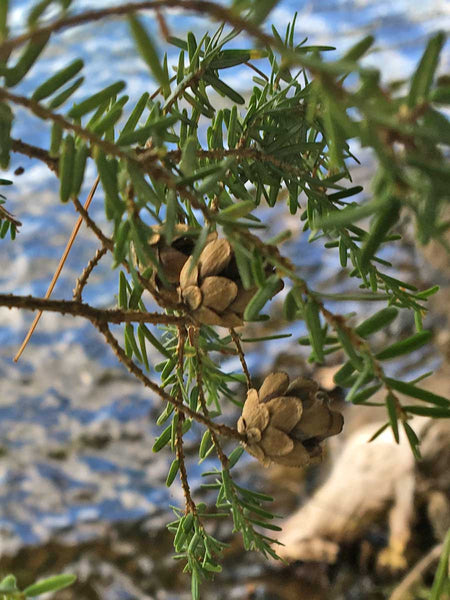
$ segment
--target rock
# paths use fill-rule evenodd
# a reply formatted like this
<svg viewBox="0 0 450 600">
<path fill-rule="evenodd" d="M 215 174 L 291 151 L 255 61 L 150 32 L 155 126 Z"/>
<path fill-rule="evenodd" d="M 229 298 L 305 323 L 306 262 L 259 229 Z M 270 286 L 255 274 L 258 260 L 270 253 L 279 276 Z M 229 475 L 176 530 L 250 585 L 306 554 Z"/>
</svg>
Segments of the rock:
<svg viewBox="0 0 450 600">
<path fill-rule="evenodd" d="M 401 437 L 400 444 L 396 444 L 390 430 L 386 430 L 372 442 L 367 442 L 373 434 L 383 423 L 374 423 L 360 428 L 349 437 L 335 463 L 327 480 L 297 512 L 281 524 L 283 529 L 276 539 L 284 545 L 276 550 L 282 558 L 289 560 L 314 561 L 334 563 L 341 546 L 359 540 L 374 523 L 388 513 L 389 517 L 389 543 L 379 556 L 378 565 L 396 570 L 406 568 L 405 550 L 411 536 L 411 527 L 415 517 L 416 500 L 427 503 L 431 496 L 431 489 L 438 487 L 442 493 L 449 495 L 450 485 L 447 473 L 450 462 L 450 423 L 446 421 L 435 421 L 417 417 L 411 424 L 422 440 L 423 465 L 433 461 L 437 471 L 428 480 L 428 486 L 422 485 L 424 474 L 420 471 L 422 463 L 416 462 L 405 436 Z"/>
</svg>

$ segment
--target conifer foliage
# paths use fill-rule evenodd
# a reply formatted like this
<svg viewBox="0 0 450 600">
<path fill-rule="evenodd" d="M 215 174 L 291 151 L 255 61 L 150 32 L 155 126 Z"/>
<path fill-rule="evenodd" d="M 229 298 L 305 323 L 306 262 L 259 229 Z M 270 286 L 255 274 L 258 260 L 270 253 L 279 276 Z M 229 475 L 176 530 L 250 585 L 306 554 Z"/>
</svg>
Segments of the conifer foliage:
<svg viewBox="0 0 450 600">
<path fill-rule="evenodd" d="M 174 519 L 168 526 L 173 533 L 175 553 L 191 577 L 193 598 L 198 598 L 201 581 L 218 574 L 225 542 L 211 535 L 210 520 L 230 517 L 246 548 L 276 558 L 276 547 L 267 531 L 276 530 L 268 496 L 237 484 L 231 470 L 246 449 L 265 465 L 275 462 L 303 467 L 322 458 L 322 440 L 341 431 L 343 421 L 314 381 L 272 372 L 258 390 L 253 386 L 242 343 L 246 323 L 267 320 L 270 299 L 281 298 L 285 325 L 304 320 L 309 334 L 299 342 L 311 347 L 310 361 L 321 364 L 338 351 L 346 357 L 334 380 L 346 390 L 346 401 L 365 405 L 379 389 L 385 395 L 386 423 L 398 441 L 400 427 L 404 429 L 415 454 L 420 455 L 418 440 L 408 421 L 413 414 L 450 418 L 450 400 L 422 389 L 417 381 L 400 381 L 385 374 L 385 362 L 412 352 L 430 341 L 431 333 L 421 327 L 428 299 L 439 288 L 421 290 L 392 276 L 391 265 L 379 253 L 399 240 L 397 225 L 404 208 L 414 216 L 418 243 L 435 239 L 445 245 L 443 209 L 449 198 L 450 169 L 447 162 L 450 126 L 443 110 L 450 102 L 449 78 L 435 75 L 445 34 L 431 36 L 411 80 L 391 89 L 381 83 L 380 71 L 360 63 L 375 41 L 370 35 L 337 59 L 331 46 L 317 46 L 295 38 L 295 16 L 284 32 L 264 25 L 276 0 L 236 0 L 227 5 L 198 0 L 161 0 L 117 5 L 81 12 L 75 0 L 43 0 L 31 4 L 22 32 L 10 35 L 8 1 L 0 2 L 0 167 L 8 169 L 11 152 L 23 153 L 45 163 L 58 179 L 60 202 L 72 202 L 101 247 L 80 276 L 73 301 L 0 294 L 0 305 L 81 315 L 91 321 L 122 363 L 162 404 L 157 424 L 162 428 L 152 451 L 169 447 L 174 455 L 167 477 L 167 486 L 180 479 L 186 506 L 174 508 Z M 114 18 L 127 21 L 135 49 L 148 66 L 148 91 L 136 98 L 127 95 L 127 81 L 118 80 L 98 91 L 95 81 L 84 80 L 82 59 L 72 60 L 27 95 L 20 87 L 48 47 L 58 43 L 59 32 Z M 257 214 L 260 206 L 290 213 L 312 243 L 336 254 L 355 291 L 350 295 L 320 293 L 308 284 L 297 265 L 283 255 L 282 242 L 290 237 L 290 230 L 268 240 L 265 223 Z M 105 310 L 82 302 L 82 291 L 104 253 L 112 253 L 117 274 L 118 305 Z M 198 460 L 215 455 L 218 466 L 204 472 L 204 488 L 213 500 L 209 507 L 193 498 L 184 456 L 184 437 L 195 421 L 202 429 Z M 354 159 L 349 140 L 372 150 L 377 169 L 368 197 L 352 184 L 349 168 Z M 189 14 L 208 15 L 212 32 L 173 37 L 165 19 L 165 10 L 174 7 Z M 396 319 L 402 310 L 415 315 L 416 333 L 375 351 L 371 337 Z M 85 183 L 102 189 L 105 215 L 113 234 L 109 238 L 79 200 L 80 191 Z M 24 108 L 47 129 L 48 144 L 42 148 L 15 137 L 15 124 Z M 346 299 L 378 303 L 378 311 L 357 325 L 345 315 L 331 311 L 329 303 Z M 21 223 L 9 211 L 4 193 L 0 197 L 0 236 L 14 238 Z M 244 69 L 252 74 L 251 88 L 245 96 L 226 83 L 231 72 Z M 236 355 L 243 369 L 240 373 L 224 372 L 220 358 Z M 235 405 L 234 421 L 220 418 L 229 400 Z M 180 52 L 175 66 L 169 66 L 165 45 Z M 236 383 L 248 384 L 247 400 L 238 397 Z M 87 165 L 94 164 L 98 180 L 87 182 Z M 228 456 L 222 446 L 227 437 L 237 446 Z M 111 333 L 111 323 L 123 325 L 120 339 Z M 21 183 L 0 178 L 3 191 Z M 149 27 L 148 13 L 158 21 L 158 33 Z M 412 399 L 403 405 L 399 393 Z"/>
</svg>

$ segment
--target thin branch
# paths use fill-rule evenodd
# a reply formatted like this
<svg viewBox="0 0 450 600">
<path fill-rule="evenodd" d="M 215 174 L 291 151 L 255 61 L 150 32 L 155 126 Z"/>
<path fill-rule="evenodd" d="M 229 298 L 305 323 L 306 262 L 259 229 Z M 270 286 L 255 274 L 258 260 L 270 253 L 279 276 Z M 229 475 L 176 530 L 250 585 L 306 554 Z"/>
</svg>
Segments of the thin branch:
<svg viewBox="0 0 450 600">
<path fill-rule="evenodd" d="M 78 302 L 82 302 L 82 292 L 84 288 L 87 283 L 89 277 L 95 267 L 97 266 L 101 259 L 108 251 L 106 247 L 102 245 L 102 248 L 98 249 L 95 254 L 93 258 L 91 259 L 79 278 L 77 279 L 75 288 L 73 292 L 73 299 Z"/>
<path fill-rule="evenodd" d="M 139 163 L 144 171 L 148 172 L 156 179 L 163 182 L 171 189 L 177 190 L 180 195 L 191 203 L 193 207 L 201 210 L 207 221 L 214 220 L 201 198 L 177 183 L 171 172 L 155 163 L 159 158 L 152 149 L 136 154 L 135 152 L 129 153 L 123 151 L 117 145 L 102 139 L 95 134 L 75 123 L 70 122 L 61 115 L 54 113 L 37 102 L 23 96 L 14 94 L 0 87 L 0 98 L 3 97 L 17 104 L 25 107 L 42 119 L 58 123 L 65 129 L 71 130 L 81 137 L 103 149 L 105 153 L 127 161 L 131 160 Z M 297 176 L 304 175 L 305 171 L 255 149 L 240 147 L 236 149 L 205 151 L 199 151 L 199 156 L 211 158 L 220 158 L 230 156 L 245 158 L 252 158 L 256 160 L 268 162 Z M 50 169 L 54 166 L 48 153 L 40 148 L 29 146 L 22 146 L 35 157 L 48 164 Z M 178 155 L 180 151 L 175 151 L 174 156 Z M 20 140 L 16 140 L 17 144 L 20 145 Z"/>
<path fill-rule="evenodd" d="M 53 112 L 32 99 L 12 93 L 3 88 L 0 88 L 0 99 L 4 98 L 12 102 L 28 109 L 40 118 L 44 120 L 49 120 L 60 125 L 63 129 L 71 130 L 82 138 L 99 147 L 107 154 L 117 157 L 126 161 L 136 161 L 156 179 L 164 183 L 169 188 L 175 190 L 194 207 L 202 211 L 206 221 L 213 220 L 210 213 L 202 200 L 201 196 L 185 189 L 186 185 L 179 186 L 170 171 L 154 163 L 157 158 L 152 150 L 143 153 L 138 156 L 134 151 L 129 153 L 122 150 L 115 144 L 107 141 L 101 138 L 89 130 L 82 127 L 78 123 L 73 123 L 61 115 Z"/>
<path fill-rule="evenodd" d="M 265 81 L 269 82 L 269 79 L 265 73 L 256 67 L 256 66 L 249 62 L 245 62 L 244 64 L 248 67 L 250 68 L 260 75 Z"/>
<path fill-rule="evenodd" d="M 128 160 L 132 159 L 136 160 L 136 158 L 120 149 L 116 144 L 107 141 L 101 138 L 91 131 L 84 128 L 78 124 L 70 121 L 61 115 L 53 112 L 34 100 L 28 98 L 8 91 L 4 88 L 0 88 L 0 97 L 20 106 L 24 107 L 43 120 L 49 120 L 60 125 L 63 129 L 72 131 L 82 138 L 87 140 L 92 144 L 97 146 L 102 149 L 105 153 L 123 159 Z"/>
<path fill-rule="evenodd" d="M 186 514 L 190 512 L 197 516 L 197 508 L 191 494 L 185 462 L 185 457 L 184 453 L 183 440 L 182 425 L 184 420 L 184 416 L 180 409 L 176 409 L 178 413 L 178 420 L 176 430 L 175 448 L 179 471 L 181 484 L 185 500 Z"/>
<path fill-rule="evenodd" d="M 343 316 L 334 314 L 325 307 L 323 303 L 318 300 L 317 294 L 309 289 L 305 281 L 295 274 L 295 270 L 290 260 L 282 256 L 276 247 L 271 245 L 266 244 L 257 237 L 247 231 L 241 230 L 238 234 L 248 242 L 252 247 L 256 247 L 266 259 L 280 271 L 281 275 L 287 276 L 301 292 L 315 301 L 318 306 L 319 310 L 327 322 L 337 331 L 340 329 L 344 331 L 350 339 L 356 349 L 363 351 L 369 358 L 373 366 L 375 374 L 382 383 L 395 402 L 397 412 L 400 419 L 406 420 L 407 415 L 402 406 L 401 402 L 396 393 L 389 384 L 386 375 L 382 366 L 372 351 L 367 341 L 359 336 L 354 329 L 347 323 L 347 319 Z"/>
<path fill-rule="evenodd" d="M 112 252 L 114 251 L 114 242 L 104 234 L 100 228 L 83 207 L 77 198 L 72 199 L 76 209 L 84 219 L 86 225 L 97 237 L 105 248 Z M 139 271 L 137 274 L 139 281 L 143 288 L 149 292 L 161 307 L 175 309 L 180 308 L 179 305 L 169 305 L 168 299 L 164 299 L 152 285 L 148 279 L 143 278 Z M 123 258 L 121 264 L 129 274 L 131 271 L 130 266 L 127 260 Z"/>
<path fill-rule="evenodd" d="M 197 150 L 196 154 L 198 158 L 205 159 L 214 159 L 219 160 L 228 157 L 235 157 L 238 159 L 253 159 L 262 162 L 268 162 L 294 176 L 303 176 L 308 173 L 306 170 L 289 163 L 255 148 L 237 147 L 239 148 L 201 150 Z M 45 163 L 53 172 L 58 173 L 58 169 L 59 157 L 51 157 L 48 151 L 42 148 L 28 144 L 20 140 L 12 139 L 12 149 L 14 151 L 39 160 Z M 165 162 L 181 160 L 181 150 L 173 150 L 169 151 L 162 157 L 158 156 L 153 149 L 144 149 L 136 148 L 137 158 L 142 167 L 148 166 L 150 158 L 154 161 L 161 160 Z M 155 165 L 153 164 L 150 170 L 154 176 L 158 175 L 154 173 Z M 161 179 L 163 177 L 160 170 L 159 174 Z M 189 81 L 187 87 L 193 81 Z"/>
<path fill-rule="evenodd" d="M 320 302 L 316 300 L 319 309 L 325 319 L 333 328 L 337 333 L 342 329 L 348 337 L 355 348 L 365 353 L 369 358 L 373 366 L 374 373 L 382 383 L 394 401 L 398 417 L 403 421 L 407 420 L 407 415 L 403 408 L 400 400 L 398 396 L 387 381 L 387 377 L 381 364 L 372 351 L 367 341 L 356 333 L 355 329 L 348 325 L 346 318 L 341 315 L 335 315 L 330 311 Z M 308 293 L 311 294 L 308 289 Z"/>
<path fill-rule="evenodd" d="M 166 21 L 163 14 L 162 14 L 161 10 L 157 9 L 156 10 L 156 17 L 159 27 L 160 33 L 167 43 L 168 42 L 170 37 L 171 37 L 171 34 Z"/>
<path fill-rule="evenodd" d="M 45 298 L 49 298 L 52 292 L 61 272 L 70 251 L 81 226 L 83 218 L 79 217 L 73 229 L 62 256 L 45 295 Z M 42 315 L 42 310 L 36 316 L 22 344 L 14 358 L 14 362 L 18 361 L 35 330 Z M 84 208 L 87 211 L 93 198 L 99 182 L 99 178 L 98 175 L 89 193 L 85 203 Z"/>
<path fill-rule="evenodd" d="M 42 298 L 30 296 L 24 296 L 8 294 L 0 294 L 0 306 L 10 308 L 16 308 L 34 311 L 55 312 L 62 314 L 68 314 L 75 317 L 77 316 L 85 318 L 91 321 L 109 322 L 115 324 L 136 322 L 141 323 L 162 324 L 173 324 L 175 325 L 184 323 L 185 319 L 181 317 L 159 313 L 151 313 L 134 310 L 108 309 L 99 309 L 88 304 L 71 300 L 59 300 Z"/>
<path fill-rule="evenodd" d="M 164 107 L 164 113 L 167 113 L 175 102 L 183 95 L 187 88 L 190 88 L 198 82 L 204 74 L 205 70 L 204 68 L 200 68 L 195 72 L 190 75 L 190 76 L 186 78 L 171 100 Z"/>
<path fill-rule="evenodd" d="M 72 201 L 76 209 L 81 216 L 84 221 L 86 225 L 96 236 L 100 241 L 104 247 L 106 247 L 109 251 L 113 252 L 114 248 L 114 244 L 113 240 L 107 237 L 101 230 L 90 216 L 83 206 L 77 198 L 73 198 Z M 129 270 L 128 265 L 127 266 L 127 270 Z"/>
<path fill-rule="evenodd" d="M 318 300 L 317 295 L 309 289 L 305 281 L 295 274 L 295 270 L 290 260 L 284 257 L 275 246 L 266 244 L 257 237 L 247 231 L 241 230 L 238 234 L 247 241 L 251 247 L 256 247 L 266 259 L 280 271 L 281 275 L 288 277 L 301 292 L 315 301 L 318 306 L 319 310 L 327 322 L 337 331 L 340 329 L 344 331 L 350 339 L 356 349 L 361 350 L 368 356 L 373 366 L 375 375 L 377 376 L 394 400 L 399 418 L 405 420 L 407 416 L 396 393 L 389 384 L 382 366 L 372 351 L 367 341 L 359 336 L 354 329 L 347 323 L 347 319 L 343 316 L 334 314 L 325 307 L 323 303 Z"/>
<path fill-rule="evenodd" d="M 252 386 L 251 377 L 246 362 L 244 353 L 240 342 L 240 338 L 233 328 L 229 328 L 229 332 L 234 343 L 236 347 L 237 353 L 239 357 L 243 371 L 245 375 L 247 383 L 247 388 L 251 390 Z"/>
<path fill-rule="evenodd" d="M 119 5 L 100 10 L 93 10 L 57 20 L 46 26 L 36 28 L 14 38 L 7 40 L 0 45 L 0 57 L 7 55 L 15 48 L 30 40 L 45 34 L 51 34 L 72 27 L 113 17 L 123 16 L 140 10 L 159 10 L 163 8 L 175 8 L 202 14 L 207 14 L 214 20 L 228 23 L 237 29 L 244 30 L 253 37 L 257 39 L 265 45 L 286 48 L 283 44 L 273 37 L 261 31 L 259 27 L 240 17 L 235 13 L 222 6 L 206 0 L 148 0 L 146 1 Z"/>
<path fill-rule="evenodd" d="M 178 420 L 176 430 L 176 437 L 175 444 L 176 456 L 178 460 L 178 466 L 180 475 L 180 479 L 185 499 L 186 509 L 186 513 L 191 512 L 197 516 L 197 509 L 194 501 L 191 495 L 184 455 L 183 440 L 182 425 L 185 417 L 182 411 L 177 408 Z M 178 335 L 177 354 L 178 360 L 177 369 L 179 377 L 182 381 L 184 369 L 184 350 L 186 338 L 186 331 L 184 327 L 178 326 Z M 183 403 L 183 399 L 180 380 L 178 387 L 177 398 L 178 402 Z"/>
<path fill-rule="evenodd" d="M 209 412 L 205 398 L 203 385 L 202 362 L 201 352 L 198 343 L 198 337 L 199 331 L 197 327 L 192 327 L 191 329 L 189 338 L 195 349 L 197 363 L 196 374 L 196 380 L 200 403 L 202 410 L 206 417 L 209 417 Z M 229 465 L 228 457 L 226 456 L 214 431 L 210 430 L 211 438 L 215 448 L 223 469 L 228 469 Z"/>
<path fill-rule="evenodd" d="M 37 159 L 43 162 L 47 165 L 50 170 L 57 174 L 58 172 L 58 167 L 59 159 L 56 157 L 51 157 L 48 151 L 39 147 L 26 143 L 19 139 L 11 139 L 11 148 L 13 152 L 19 153 L 29 157 Z"/>
<path fill-rule="evenodd" d="M 267 162 L 295 176 L 303 176 L 308 173 L 307 170 L 299 168 L 292 164 L 281 160 L 274 156 L 254 148 L 242 147 L 235 147 L 237 148 L 223 149 L 198 150 L 196 153 L 197 157 L 209 159 L 221 159 L 226 157 L 247 158 L 256 160 L 262 162 Z M 162 159 L 163 161 L 170 160 L 181 160 L 181 150 L 173 150 L 167 152 Z"/>
<path fill-rule="evenodd" d="M 4 220 L 3 219 L 7 221 L 11 224 L 18 228 L 23 224 L 18 220 L 5 208 L 0 203 L 0 220 Z"/>
<path fill-rule="evenodd" d="M 174 397 L 170 395 L 155 383 L 149 379 L 139 367 L 126 354 L 110 331 L 106 321 L 99 321 L 94 323 L 97 328 L 104 336 L 107 342 L 111 347 L 119 360 L 122 363 L 127 367 L 129 371 L 147 387 L 157 394 L 162 399 L 172 404 L 187 416 L 207 427 L 209 429 L 224 437 L 245 441 L 245 436 L 241 435 L 236 429 L 231 428 L 224 424 L 219 424 L 212 421 L 202 414 L 191 409 L 186 405 Z"/>
<path fill-rule="evenodd" d="M 177 190 L 179 194 L 190 202 L 194 208 L 200 209 L 207 221 L 214 221 L 214 215 L 195 195 L 177 184 L 171 173 L 155 164 L 159 157 L 153 149 L 141 151 L 138 147 L 136 159 L 145 173 L 146 169 L 156 179 L 164 182 L 169 188 Z M 271 163 L 276 167 L 284 170 L 295 176 L 303 176 L 307 171 L 293 165 L 280 160 L 274 156 L 265 153 L 253 148 L 237 147 L 239 148 L 227 149 L 199 150 L 197 154 L 198 158 L 215 159 L 220 159 L 233 156 L 239 158 L 253 159 L 258 161 Z M 29 150 L 28 155 L 43 161 L 57 173 L 58 159 L 53 159 L 46 150 L 25 144 L 19 140 L 15 140 L 16 145 L 21 144 Z M 113 247 L 113 240 L 108 240 L 83 209 L 75 198 L 74 203 L 78 211 L 86 221 L 87 226 L 91 228 L 100 240 L 112 251 Z M 179 161 L 181 157 L 181 150 L 168 151 L 162 161 L 174 160 Z M 158 299 L 156 290 L 150 291 L 160 305 L 162 305 Z M 257 238 L 253 236 L 253 242 L 263 244 Z M 241 231 L 241 235 L 248 237 L 252 235 Z M 280 254 L 278 259 L 283 260 Z M 127 155 L 128 159 L 133 158 Z"/>
</svg>

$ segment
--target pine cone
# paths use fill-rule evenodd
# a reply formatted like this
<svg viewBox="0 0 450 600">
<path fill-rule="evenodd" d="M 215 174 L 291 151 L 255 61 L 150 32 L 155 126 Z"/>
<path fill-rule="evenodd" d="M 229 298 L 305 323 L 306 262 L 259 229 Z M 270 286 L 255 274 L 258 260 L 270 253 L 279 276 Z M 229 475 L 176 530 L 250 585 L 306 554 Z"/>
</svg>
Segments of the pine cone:
<svg viewBox="0 0 450 600">
<path fill-rule="evenodd" d="M 185 263 L 180 274 L 180 293 L 183 303 L 187 305 L 192 315 L 201 323 L 208 325 L 216 325 L 229 328 L 243 325 L 243 313 L 249 301 L 256 292 L 256 288 L 245 290 L 240 279 L 232 248 L 226 239 L 220 238 L 207 243 L 200 255 L 198 263 L 192 267 L 192 257 Z"/>
<path fill-rule="evenodd" d="M 195 245 L 196 238 L 192 233 L 192 229 L 186 224 L 176 224 L 171 245 L 167 244 L 163 234 L 163 226 L 157 226 L 153 227 L 153 232 L 148 242 L 154 251 L 163 270 L 167 281 L 172 287 L 163 284 L 154 269 L 151 277 L 151 281 L 163 299 L 173 304 L 177 304 L 179 300 L 178 286 L 182 269 L 192 252 Z M 215 232 L 208 235 L 208 241 L 216 240 L 217 234 Z"/>
<path fill-rule="evenodd" d="M 250 389 L 237 426 L 239 432 L 247 436 L 247 441 L 244 445 L 247 450 L 266 466 L 273 462 L 292 467 L 304 467 L 321 461 L 323 448 L 320 444 L 326 438 L 341 432 L 343 425 L 343 418 L 340 413 L 330 410 L 326 393 L 319 390 L 318 383 L 300 376 L 290 384 L 288 374 L 281 372 L 274 372 L 267 376 L 259 390 Z"/>
</svg>

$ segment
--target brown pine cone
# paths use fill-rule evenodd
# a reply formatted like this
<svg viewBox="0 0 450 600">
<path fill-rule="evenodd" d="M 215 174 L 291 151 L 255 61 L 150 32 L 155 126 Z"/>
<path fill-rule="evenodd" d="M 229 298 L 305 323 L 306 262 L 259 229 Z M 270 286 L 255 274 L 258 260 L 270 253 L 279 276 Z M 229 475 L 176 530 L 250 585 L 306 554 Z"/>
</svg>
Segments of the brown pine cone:
<svg viewBox="0 0 450 600">
<path fill-rule="evenodd" d="M 300 376 L 290 384 L 288 374 L 281 372 L 274 372 L 267 376 L 259 390 L 250 389 L 237 425 L 238 431 L 247 436 L 247 441 L 244 445 L 247 451 L 256 457 L 265 466 L 269 466 L 272 462 L 293 467 L 304 467 L 321 461 L 323 449 L 320 444 L 326 438 L 341 432 L 343 425 L 343 418 L 340 413 L 330 410 L 326 393 L 319 390 L 318 383 Z"/>
<path fill-rule="evenodd" d="M 256 292 L 256 288 L 245 290 L 242 285 L 231 246 L 225 238 L 219 238 L 207 243 L 202 252 L 196 265 L 192 267 L 192 258 L 189 258 L 182 268 L 180 276 L 180 295 L 183 303 L 190 309 L 190 313 L 201 323 L 208 325 L 216 325 L 229 328 L 243 325 L 243 313 L 249 301 Z"/>
<path fill-rule="evenodd" d="M 163 226 L 154 226 L 152 234 L 148 241 L 156 255 L 157 259 L 161 266 L 169 286 L 165 285 L 158 276 L 155 269 L 152 274 L 151 281 L 159 293 L 162 298 L 172 304 L 177 304 L 179 300 L 178 288 L 181 270 L 192 252 L 195 245 L 196 238 L 192 229 L 186 224 L 176 224 L 171 245 L 167 244 L 163 234 Z M 208 241 L 216 240 L 217 234 L 215 232 L 208 235 Z"/>
</svg>

